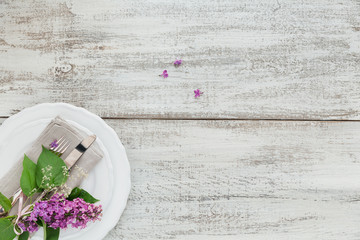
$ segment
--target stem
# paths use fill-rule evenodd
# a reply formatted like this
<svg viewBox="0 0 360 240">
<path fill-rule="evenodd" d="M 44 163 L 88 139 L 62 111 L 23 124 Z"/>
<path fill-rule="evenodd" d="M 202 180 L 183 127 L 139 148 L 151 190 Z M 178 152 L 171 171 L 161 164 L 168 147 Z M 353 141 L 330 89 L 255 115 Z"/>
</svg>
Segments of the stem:
<svg viewBox="0 0 360 240">
<path fill-rule="evenodd" d="M 40 196 L 36 199 L 34 203 L 40 201 L 48 192 L 49 194 L 49 190 L 44 190 L 44 192 L 42 192 Z"/>
<path fill-rule="evenodd" d="M 12 219 L 16 218 L 15 214 L 14 216 L 9 216 L 3 218 L 5 219 Z"/>
<path fill-rule="evenodd" d="M 43 220 L 41 220 L 43 225 L 44 235 L 44 240 L 48 239 L 47 238 L 46 224 Z"/>
<path fill-rule="evenodd" d="M 28 200 L 30 205 L 31 203 L 31 202 L 29 198 L 26 198 L 25 203 L 24 201 L 24 205 L 25 207 L 28 203 Z"/>
</svg>

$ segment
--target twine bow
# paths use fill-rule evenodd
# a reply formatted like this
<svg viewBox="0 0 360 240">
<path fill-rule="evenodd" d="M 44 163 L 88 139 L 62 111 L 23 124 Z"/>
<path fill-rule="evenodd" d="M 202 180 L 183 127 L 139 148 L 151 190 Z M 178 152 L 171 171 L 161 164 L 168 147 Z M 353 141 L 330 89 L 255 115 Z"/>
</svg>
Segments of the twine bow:
<svg viewBox="0 0 360 240">
<path fill-rule="evenodd" d="M 21 235 L 24 231 L 19 225 L 19 220 L 20 222 L 21 218 L 27 214 L 31 213 L 31 211 L 28 211 L 34 204 L 42 199 L 48 192 L 49 191 L 46 191 L 42 192 L 40 196 L 33 202 L 35 203 L 30 204 L 23 208 L 24 201 L 26 197 L 24 193 L 21 190 L 21 192 L 18 199 L 19 203 L 18 208 L 18 212 L 17 217 L 15 221 L 14 227 L 14 231 L 17 236 Z M 19 229 L 20 231 L 17 230 Z"/>
<path fill-rule="evenodd" d="M 22 209 L 23 204 L 25 196 L 23 192 L 21 192 L 18 200 L 19 202 L 18 208 L 18 212 L 16 220 L 14 226 L 14 230 L 15 234 L 19 236 L 20 235 L 25 231 L 18 225 L 19 221 L 22 217 L 24 214 L 23 210 Z M 18 230 L 19 228 L 20 232 Z"/>
</svg>

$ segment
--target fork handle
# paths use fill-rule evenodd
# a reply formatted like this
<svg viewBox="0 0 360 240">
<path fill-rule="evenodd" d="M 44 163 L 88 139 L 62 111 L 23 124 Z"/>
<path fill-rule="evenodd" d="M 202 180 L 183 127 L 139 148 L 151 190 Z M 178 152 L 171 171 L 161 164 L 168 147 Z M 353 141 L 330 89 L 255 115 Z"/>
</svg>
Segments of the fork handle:
<svg viewBox="0 0 360 240">
<path fill-rule="evenodd" d="M 21 186 L 13 195 L 13 196 L 10 197 L 10 199 L 12 202 L 12 206 L 14 206 L 20 197 L 22 192 Z"/>
<path fill-rule="evenodd" d="M 11 206 L 13 207 L 19 199 L 22 193 L 22 189 L 20 188 L 16 190 L 16 191 L 9 199 L 11 202 Z M 2 217 L 6 215 L 8 214 L 6 213 L 4 208 L 0 205 L 0 217 Z"/>
</svg>

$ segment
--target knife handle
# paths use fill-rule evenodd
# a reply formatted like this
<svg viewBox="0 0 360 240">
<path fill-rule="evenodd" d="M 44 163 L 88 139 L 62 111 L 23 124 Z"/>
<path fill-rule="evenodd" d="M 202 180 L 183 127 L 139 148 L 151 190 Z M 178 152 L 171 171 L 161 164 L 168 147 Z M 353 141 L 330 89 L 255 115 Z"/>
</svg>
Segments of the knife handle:
<svg viewBox="0 0 360 240">
<path fill-rule="evenodd" d="M 83 154 L 92 144 L 96 139 L 96 137 L 95 135 L 91 135 L 86 138 L 79 144 L 76 147 L 65 159 L 64 161 L 66 165 L 68 168 L 69 169 L 76 163 Z"/>
<path fill-rule="evenodd" d="M 76 149 L 71 152 L 71 153 L 66 159 L 65 163 L 69 170 L 72 167 L 78 159 L 82 156 L 83 152 L 81 152 Z"/>
</svg>

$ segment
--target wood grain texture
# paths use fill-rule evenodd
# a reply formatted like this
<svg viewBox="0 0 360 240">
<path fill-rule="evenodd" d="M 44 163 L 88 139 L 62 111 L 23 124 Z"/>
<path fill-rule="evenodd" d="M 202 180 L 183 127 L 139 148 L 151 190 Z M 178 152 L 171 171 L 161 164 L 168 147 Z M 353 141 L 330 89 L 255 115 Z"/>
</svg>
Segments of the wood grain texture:
<svg viewBox="0 0 360 240">
<path fill-rule="evenodd" d="M 62 101 L 87 108 L 103 117 L 132 118 L 183 118 L 290 119 L 360 119 L 360 14 L 360 2 L 355 0 L 284 1 L 278 0 L 252 0 L 196 1 L 126 0 L 122 1 L 108 0 L 97 1 L 69 0 L 40 0 L 18 1 L 2 0 L 0 4 L 0 74 L 0 116 L 8 116 L 36 103 Z M 170 63 L 177 57 L 183 58 L 184 65 L 175 69 Z M 199 99 L 194 99 L 193 90 L 199 88 L 206 93 Z M 165 80 L 157 76 L 166 68 L 171 76 Z"/>
<path fill-rule="evenodd" d="M 359 195 L 360 122 L 343 121 L 257 121 L 257 119 L 336 120 L 360 120 L 360 2 L 356 0 L 302 0 L 242 0 L 202 1 L 148 0 L 107 0 L 95 1 L 73 0 L 1 0 L 0 6 L 0 125 L 6 117 L 37 103 L 62 101 L 83 107 L 107 119 L 107 123 L 115 129 L 126 148 L 132 169 L 132 190 L 126 210 L 116 227 L 104 240 L 127 239 L 192 239 L 196 240 L 231 239 L 360 239 Z M 185 61 L 181 67 L 175 68 L 171 63 L 177 56 Z M 193 90 L 199 88 L 205 93 L 200 99 L 194 99 Z M 169 79 L 163 79 L 158 76 L 166 68 L 169 72 Z M 252 121 L 208 120 L 210 119 L 240 119 Z M 133 118 L 158 118 L 151 120 Z"/>
<path fill-rule="evenodd" d="M 132 189 L 127 207 L 117 227 L 104 239 L 108 240 L 123 239 L 289 239 L 360 239 L 360 208 L 359 202 L 360 190 L 359 174 L 360 170 L 360 124 L 355 122 L 325 122 L 229 121 L 176 121 L 154 120 L 108 120 L 107 123 L 115 129 L 126 148 L 132 171 Z"/>
<path fill-rule="evenodd" d="M 132 189 L 126 209 L 117 225 L 104 240 L 131 239 L 205 239 L 299 239 L 354 240 L 360 238 L 360 207 L 359 203 L 360 189 L 359 177 L 360 167 L 360 124 L 356 122 L 241 121 L 117 120 L 105 120 L 108 124 L 114 128 L 125 146 L 131 167 Z"/>
</svg>

